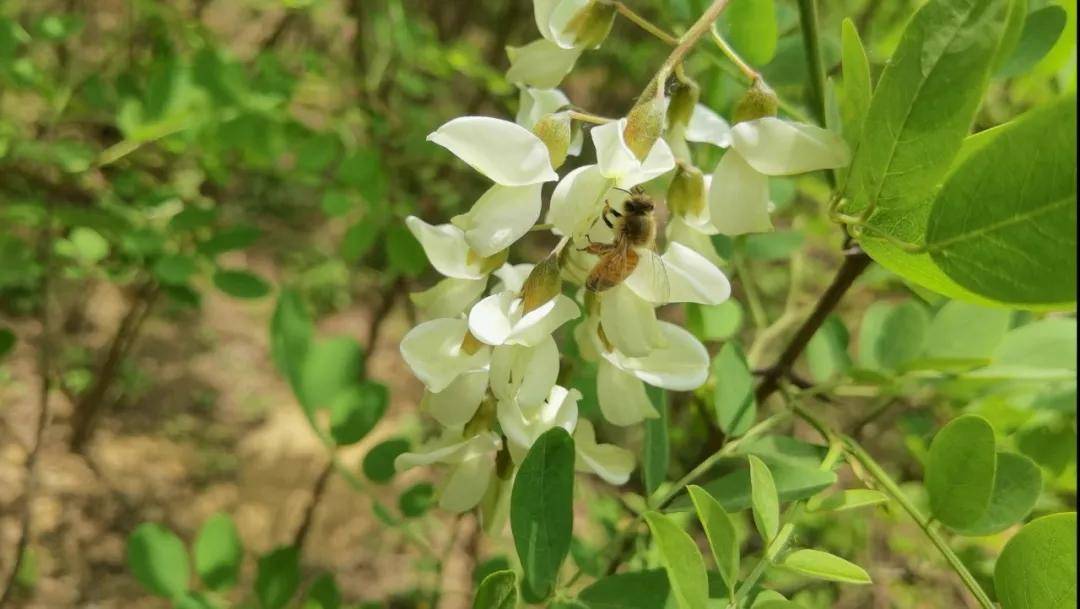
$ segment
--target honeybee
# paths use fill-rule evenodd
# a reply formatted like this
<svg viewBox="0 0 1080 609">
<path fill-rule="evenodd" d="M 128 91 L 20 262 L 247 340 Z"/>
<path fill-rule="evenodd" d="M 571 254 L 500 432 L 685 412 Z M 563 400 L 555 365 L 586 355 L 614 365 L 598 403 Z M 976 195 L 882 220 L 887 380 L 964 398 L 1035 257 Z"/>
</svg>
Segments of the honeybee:
<svg viewBox="0 0 1080 609">
<path fill-rule="evenodd" d="M 635 187 L 629 192 L 630 196 L 623 205 L 623 212 L 618 212 L 606 202 L 600 217 L 608 227 L 612 229 L 615 235 L 612 243 L 599 243 L 591 242 L 581 250 L 601 257 L 586 278 L 585 286 L 589 290 L 595 292 L 605 291 L 623 282 L 633 273 L 644 255 L 655 256 L 651 249 L 654 245 L 657 229 L 654 213 L 654 201 L 639 187 Z"/>
</svg>

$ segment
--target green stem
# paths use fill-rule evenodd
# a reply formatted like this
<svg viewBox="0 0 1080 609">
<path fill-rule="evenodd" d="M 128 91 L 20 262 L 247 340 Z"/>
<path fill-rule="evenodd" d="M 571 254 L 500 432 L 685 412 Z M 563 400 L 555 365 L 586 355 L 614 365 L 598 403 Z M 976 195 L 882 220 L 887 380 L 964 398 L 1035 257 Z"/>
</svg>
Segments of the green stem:
<svg viewBox="0 0 1080 609">
<path fill-rule="evenodd" d="M 897 484 L 865 450 L 852 438 L 843 435 L 842 439 L 846 452 L 856 460 L 875 479 L 882 489 L 898 503 L 916 523 L 944 557 L 983 609 L 994 609 L 995 605 L 971 573 L 937 530 L 932 527 L 932 519 L 926 517 L 919 510 L 906 496 Z"/>
<path fill-rule="evenodd" d="M 733 257 L 733 265 L 742 285 L 755 327 L 760 331 L 765 329 L 769 324 L 768 318 L 752 270 L 745 257 L 743 250 L 744 237 L 737 238 L 735 251 Z"/>
<path fill-rule="evenodd" d="M 680 63 L 702 36 L 711 29 L 712 25 L 726 7 L 730 0 L 714 0 L 711 4 L 693 25 L 683 34 L 678 43 L 661 66 L 656 75 L 655 82 L 662 86 L 676 64 Z"/>
<path fill-rule="evenodd" d="M 711 35 L 714 41 L 721 51 L 739 70 L 751 83 L 761 79 L 760 73 L 747 64 L 720 34 L 714 22 L 710 29 Z"/>
<path fill-rule="evenodd" d="M 803 35 L 803 39 L 810 77 L 810 90 L 813 110 L 818 122 L 822 127 L 826 127 L 825 84 L 825 74 L 818 31 L 818 16 L 816 0 L 799 0 L 800 24 Z M 837 185 L 836 174 L 834 170 L 830 169 L 825 172 L 830 186 L 835 190 Z"/>
<path fill-rule="evenodd" d="M 616 9 L 618 13 L 645 31 L 667 44 L 675 47 L 679 42 L 678 38 L 668 33 L 658 26 L 634 11 L 621 1 L 610 2 Z"/>
</svg>

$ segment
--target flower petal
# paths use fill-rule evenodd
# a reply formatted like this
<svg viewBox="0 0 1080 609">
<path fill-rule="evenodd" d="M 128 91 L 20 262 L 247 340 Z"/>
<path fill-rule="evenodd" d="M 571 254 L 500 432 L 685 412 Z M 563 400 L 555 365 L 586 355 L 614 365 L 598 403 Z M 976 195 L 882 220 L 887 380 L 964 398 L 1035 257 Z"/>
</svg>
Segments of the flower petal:
<svg viewBox="0 0 1080 609">
<path fill-rule="evenodd" d="M 547 39 L 552 39 L 550 23 L 552 14 L 562 0 L 533 0 L 534 17 L 538 30 L 543 37 Z"/>
<path fill-rule="evenodd" d="M 503 291 L 489 296 L 481 300 L 471 309 L 468 319 L 469 330 L 478 340 L 489 345 L 503 345 L 509 337 L 513 329 L 514 320 L 511 314 L 511 306 L 515 300 L 514 293 L 507 291 Z"/>
<path fill-rule="evenodd" d="M 400 343 L 400 351 L 405 361 L 417 378 L 421 380 L 430 391 L 437 393 L 443 391 L 459 374 L 484 368 L 488 363 L 491 350 L 485 347 L 470 355 L 460 348 L 468 327 L 464 319 L 435 319 L 420 324 L 409 331 Z"/>
<path fill-rule="evenodd" d="M 588 5 L 591 0 L 561 0 L 552 11 L 548 22 L 553 41 L 563 48 L 569 49 L 574 48 L 577 35 L 569 31 L 569 26 L 580 11 Z"/>
<path fill-rule="evenodd" d="M 564 49 L 549 40 L 541 38 L 521 47 L 506 47 L 511 64 L 506 74 L 507 81 L 514 84 L 522 84 L 543 89 L 555 88 L 571 70 L 582 51 L 578 49 Z"/>
<path fill-rule="evenodd" d="M 774 117 L 766 117 L 740 123 L 732 128 L 732 147 L 756 170 L 767 175 L 789 175 L 830 168 L 842 167 L 850 163 L 850 149 L 839 135 L 816 126 L 785 121 Z"/>
<path fill-rule="evenodd" d="M 710 262 L 718 267 L 723 266 L 724 262 L 716 250 L 708 234 L 695 227 L 688 224 L 681 218 L 676 217 L 669 219 L 666 228 L 666 235 L 669 243 L 677 242 L 682 244 L 702 255 Z"/>
<path fill-rule="evenodd" d="M 719 304 L 731 297 L 731 286 L 727 278 L 719 268 L 703 256 L 692 249 L 677 242 L 671 242 L 662 258 L 669 282 L 670 290 L 668 302 L 684 302 L 713 305 Z"/>
<path fill-rule="evenodd" d="M 722 157 L 713 174 L 709 190 L 710 223 L 722 234 L 731 235 L 772 231 L 772 226 L 768 211 L 769 203 L 769 193 L 767 177 L 750 166 L 735 150 L 731 150 Z"/>
<path fill-rule="evenodd" d="M 453 469 L 440 492 L 439 504 L 440 508 L 450 512 L 458 513 L 467 511 L 479 504 L 492 481 L 495 477 L 495 466 L 496 452 L 494 450 L 474 454 L 464 460 Z"/>
<path fill-rule="evenodd" d="M 578 307 L 571 299 L 561 294 L 526 314 L 522 314 L 521 299 L 511 292 L 507 291 L 492 295 L 479 301 L 471 310 L 469 316 L 469 328 L 473 335 L 480 341 L 493 346 L 508 344 L 531 346 L 537 345 L 551 334 L 554 330 L 567 321 L 574 319 L 579 315 Z"/>
<path fill-rule="evenodd" d="M 561 294 L 521 317 L 515 325 L 508 343 L 530 346 L 537 345 L 564 323 L 577 318 L 580 314 L 577 304 L 567 296 Z"/>
<path fill-rule="evenodd" d="M 559 182 L 552 194 L 546 222 L 552 224 L 559 234 L 571 236 L 576 239 L 587 232 L 602 210 L 605 198 L 614 186 L 614 182 L 603 175 L 599 165 L 587 165 L 573 170 Z"/>
<path fill-rule="evenodd" d="M 465 239 L 464 232 L 459 228 L 450 224 L 431 225 L 414 216 L 406 217 L 406 226 L 420 243 L 429 261 L 436 270 L 445 276 L 463 279 L 481 279 L 485 277 L 484 269 L 486 260 L 471 251 Z"/>
<path fill-rule="evenodd" d="M 620 284 L 600 294 L 600 317 L 604 332 L 613 345 L 623 353 L 633 356 L 644 356 L 657 347 L 662 346 L 663 338 L 659 330 L 653 304 L 644 299 L 624 284 Z"/>
<path fill-rule="evenodd" d="M 645 387 L 641 380 L 630 374 L 621 370 L 607 361 L 599 363 L 597 378 L 597 400 L 604 418 L 613 424 L 621 426 L 635 425 L 645 419 L 659 417 L 646 392 Z"/>
<path fill-rule="evenodd" d="M 561 427 L 572 434 L 578 421 L 578 404 L 582 394 L 576 390 L 553 386 L 547 399 L 536 408 L 531 409 L 523 408 L 513 400 L 500 400 L 497 411 L 500 427 L 508 440 L 512 456 L 516 462 L 520 462 L 534 442 L 545 432 L 555 427 Z"/>
<path fill-rule="evenodd" d="M 566 106 L 570 105 L 570 101 L 562 91 L 554 88 L 548 89 L 541 89 L 530 87 L 522 87 L 519 96 L 519 108 L 515 118 L 515 122 L 530 130 L 540 119 L 549 114 L 553 113 Z"/>
<path fill-rule="evenodd" d="M 618 180 L 627 174 L 640 168 L 641 163 L 627 145 L 624 138 L 623 133 L 626 127 L 626 118 L 593 127 L 590 132 L 595 147 L 598 165 L 602 174 L 606 177 Z"/>
<path fill-rule="evenodd" d="M 686 140 L 695 142 L 708 143 L 722 148 L 726 148 L 731 145 L 732 138 L 730 125 L 714 111 L 701 104 L 697 104 L 694 108 L 684 134 Z"/>
<path fill-rule="evenodd" d="M 422 315 L 428 318 L 437 318 L 456 317 L 466 311 L 479 298 L 487 284 L 486 278 L 478 279 L 464 279 L 448 277 L 440 281 L 435 286 L 424 291 L 410 294 L 409 298 L 420 311 Z"/>
<path fill-rule="evenodd" d="M 576 461 L 575 468 L 579 471 L 591 471 L 610 484 L 619 485 L 627 482 L 635 465 L 634 453 L 612 444 L 597 444 L 595 438 L 595 431 L 591 423 L 586 419 L 581 419 L 574 434 L 574 441 L 576 452 Z"/>
<path fill-rule="evenodd" d="M 427 139 L 446 148 L 459 158 L 496 183 L 505 186 L 518 186 L 542 183 L 559 178 L 552 168 L 547 147 L 539 138 L 527 129 L 513 122 L 489 117 L 475 116 L 465 116 L 447 122 L 434 132 L 428 135 Z"/>
<path fill-rule="evenodd" d="M 522 290 L 524 283 L 534 266 L 531 262 L 513 265 L 505 264 L 493 273 L 499 280 L 492 292 L 508 291 L 518 293 Z"/>
<path fill-rule="evenodd" d="M 514 400 L 525 406 L 537 405 L 547 398 L 557 379 L 559 368 L 559 352 L 554 339 L 549 336 L 533 347 L 510 345 L 496 347 L 492 352 L 490 384 L 493 393 L 501 400 Z"/>
<path fill-rule="evenodd" d="M 421 402 L 421 407 L 441 424 L 448 427 L 462 427 L 474 416 L 486 392 L 488 385 L 488 370 L 476 370 L 461 374 L 439 393 L 426 392 Z"/>
<path fill-rule="evenodd" d="M 463 230 L 468 244 L 480 256 L 489 257 L 507 248 L 527 233 L 536 222 L 539 217 L 541 209 L 541 183 L 522 186 L 502 186 L 497 184 L 484 193 L 467 213 L 458 215 L 451 220 L 452 224 Z"/>
<path fill-rule="evenodd" d="M 708 377 L 709 356 L 704 346 L 691 334 L 677 325 L 661 321 L 659 325 L 667 344 L 663 347 L 655 349 L 644 357 L 631 357 L 614 350 L 601 352 L 602 357 L 621 370 L 632 374 L 643 381 L 651 385 L 677 391 L 689 391 L 702 385 Z"/>
<path fill-rule="evenodd" d="M 643 162 L 635 169 L 622 176 L 617 183 L 620 188 L 627 189 L 649 181 L 674 169 L 675 165 L 675 158 L 670 148 L 663 138 L 657 140 Z"/>
</svg>

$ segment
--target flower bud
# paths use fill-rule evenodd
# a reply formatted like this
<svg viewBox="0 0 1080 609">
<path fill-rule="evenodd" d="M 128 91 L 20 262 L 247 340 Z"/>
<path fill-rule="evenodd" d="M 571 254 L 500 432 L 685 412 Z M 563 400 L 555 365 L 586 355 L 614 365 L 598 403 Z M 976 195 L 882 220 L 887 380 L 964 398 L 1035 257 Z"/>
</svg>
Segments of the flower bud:
<svg viewBox="0 0 1080 609">
<path fill-rule="evenodd" d="M 684 126 L 689 123 L 691 116 L 700 96 L 700 87 L 690 77 L 682 76 L 677 81 L 677 85 L 671 94 L 667 112 L 667 121 L 669 126 L 680 125 Z"/>
<path fill-rule="evenodd" d="M 548 150 L 552 168 L 557 169 L 565 162 L 572 138 L 572 121 L 568 112 L 560 112 L 545 115 L 533 126 L 533 133 L 543 141 Z"/>
<path fill-rule="evenodd" d="M 684 217 L 703 215 L 707 204 L 704 177 L 700 170 L 692 165 L 679 162 L 667 192 L 667 204 L 672 213 Z"/>
<path fill-rule="evenodd" d="M 565 35 L 570 38 L 575 48 L 596 48 L 606 39 L 613 25 L 616 9 L 615 4 L 593 0 L 586 6 L 577 11 L 567 24 L 564 30 Z"/>
<path fill-rule="evenodd" d="M 522 288 L 523 312 L 526 314 L 549 301 L 561 292 L 561 282 L 558 256 L 550 255 L 534 267 L 525 281 Z"/>
<path fill-rule="evenodd" d="M 745 121 L 766 117 L 772 117 L 777 115 L 779 103 L 777 96 L 764 82 L 758 79 L 751 86 L 737 104 L 732 114 L 732 125 Z"/>
<path fill-rule="evenodd" d="M 623 134 L 624 140 L 629 148 L 639 160 L 644 161 L 653 146 L 662 133 L 665 119 L 665 99 L 663 93 L 654 83 L 627 115 L 627 122 Z"/>
</svg>

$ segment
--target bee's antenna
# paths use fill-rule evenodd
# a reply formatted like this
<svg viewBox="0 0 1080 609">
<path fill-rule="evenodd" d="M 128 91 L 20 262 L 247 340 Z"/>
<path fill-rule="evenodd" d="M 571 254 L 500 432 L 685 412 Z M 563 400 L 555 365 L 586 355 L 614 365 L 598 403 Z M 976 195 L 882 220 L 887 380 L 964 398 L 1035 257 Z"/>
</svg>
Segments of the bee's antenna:
<svg viewBox="0 0 1080 609">
<path fill-rule="evenodd" d="M 632 195 L 633 193 L 630 191 L 620 187 L 614 187 L 614 189 L 624 192 L 624 193 Z"/>
</svg>

